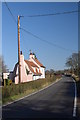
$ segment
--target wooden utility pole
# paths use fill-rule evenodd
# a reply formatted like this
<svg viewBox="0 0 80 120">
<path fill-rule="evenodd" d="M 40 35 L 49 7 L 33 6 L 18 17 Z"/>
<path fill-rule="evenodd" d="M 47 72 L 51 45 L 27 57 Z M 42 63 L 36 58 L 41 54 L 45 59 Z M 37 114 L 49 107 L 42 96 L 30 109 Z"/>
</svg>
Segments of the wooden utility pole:
<svg viewBox="0 0 80 120">
<path fill-rule="evenodd" d="M 18 16 L 18 58 L 19 70 L 18 75 L 19 73 L 19 84 L 21 81 L 21 70 L 20 66 L 21 68 L 20 61 L 20 16 Z"/>
</svg>

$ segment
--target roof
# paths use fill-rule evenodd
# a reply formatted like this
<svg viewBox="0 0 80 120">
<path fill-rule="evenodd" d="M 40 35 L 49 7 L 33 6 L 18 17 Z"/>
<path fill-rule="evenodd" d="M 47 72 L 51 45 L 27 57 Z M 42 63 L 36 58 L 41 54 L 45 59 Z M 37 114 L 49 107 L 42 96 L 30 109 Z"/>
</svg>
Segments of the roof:
<svg viewBox="0 0 80 120">
<path fill-rule="evenodd" d="M 26 60 L 24 60 L 27 64 L 31 72 L 35 74 L 33 75 L 42 75 L 40 71 L 38 72 L 37 68 L 35 73 L 34 70 L 32 67 L 40 68 L 37 66 L 37 65 L 30 61 Z"/>
<path fill-rule="evenodd" d="M 36 59 L 33 58 L 36 63 L 41 67 L 45 68 L 45 66 L 43 66 L 43 64 L 39 62 L 39 61 L 36 57 Z"/>
<path fill-rule="evenodd" d="M 30 62 L 28 60 L 24 60 L 27 64 L 29 68 L 31 71 L 31 72 L 35 73 L 32 67 L 31 66 Z"/>
<path fill-rule="evenodd" d="M 26 60 L 24 60 L 26 63 L 33 67 L 35 67 L 39 68 L 36 64 L 30 61 Z"/>
</svg>

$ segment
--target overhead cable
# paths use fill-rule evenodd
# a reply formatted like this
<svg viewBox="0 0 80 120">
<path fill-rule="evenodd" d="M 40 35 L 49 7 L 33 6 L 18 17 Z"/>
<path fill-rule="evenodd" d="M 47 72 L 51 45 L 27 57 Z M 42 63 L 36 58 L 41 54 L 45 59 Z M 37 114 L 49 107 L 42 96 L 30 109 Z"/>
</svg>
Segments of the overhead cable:
<svg viewBox="0 0 80 120">
<path fill-rule="evenodd" d="M 5 0 L 4 1 L 6 2 L 4 2 L 7 8 L 13 19 L 16 24 L 17 22 L 13 14 L 8 6 L 8 5 Z"/>
<path fill-rule="evenodd" d="M 76 13 L 80 12 L 80 11 L 76 10 L 74 11 L 68 11 L 55 13 L 47 14 L 41 14 L 33 15 L 25 16 L 24 14 L 24 17 L 42 17 L 49 16 L 58 15 L 69 14 Z"/>
<path fill-rule="evenodd" d="M 41 41 L 42 41 L 48 44 L 61 49 L 68 51 L 73 51 L 75 50 L 71 50 L 63 47 L 56 44 L 43 39 L 34 34 L 27 30 L 21 27 L 20 28 L 20 29 L 27 33 L 28 34 L 29 34 L 34 37 Z"/>
</svg>

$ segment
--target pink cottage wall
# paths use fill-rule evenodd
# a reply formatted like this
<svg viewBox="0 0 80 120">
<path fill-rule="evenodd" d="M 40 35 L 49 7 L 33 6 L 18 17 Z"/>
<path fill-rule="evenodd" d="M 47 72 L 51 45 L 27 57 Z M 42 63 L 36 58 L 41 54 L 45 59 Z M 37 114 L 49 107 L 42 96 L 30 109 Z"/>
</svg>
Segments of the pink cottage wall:
<svg viewBox="0 0 80 120">
<path fill-rule="evenodd" d="M 31 81 L 33 80 L 32 73 L 28 75 L 27 75 L 27 73 L 26 73 L 26 68 L 29 70 L 28 66 L 26 64 L 24 60 L 24 56 L 23 55 L 20 55 L 20 64 L 21 66 L 20 69 L 21 69 L 21 83 Z M 19 83 L 19 78 L 18 78 L 18 67 L 17 67 L 16 74 L 17 76 L 15 77 L 15 84 L 18 84 Z M 25 68 L 25 67 L 27 67 Z"/>
<path fill-rule="evenodd" d="M 24 57 L 21 53 L 20 58 L 21 63 L 20 61 L 21 67 L 21 82 L 27 82 L 37 79 L 33 77 L 33 75 L 28 67 L 29 66 L 25 63 L 24 58 Z M 39 66 L 32 58 L 32 56 L 30 56 L 29 60 L 36 64 L 39 68 L 42 73 L 42 75 L 40 76 L 37 77 L 39 78 L 45 78 L 45 69 Z M 18 76 L 18 65 L 17 67 L 16 74 L 17 76 L 15 78 L 15 84 L 18 84 L 19 83 Z M 29 75 L 27 75 L 26 70 L 26 68 L 30 71 Z M 42 69 L 43 69 L 43 70 L 42 71 Z"/>
<path fill-rule="evenodd" d="M 17 67 L 15 80 L 15 84 L 18 84 L 19 82 L 18 70 L 18 65 Z"/>
<path fill-rule="evenodd" d="M 29 74 L 27 77 L 27 81 L 32 81 L 33 79 L 32 74 Z"/>
<path fill-rule="evenodd" d="M 21 63 L 20 62 L 21 66 L 21 82 L 27 82 L 27 76 L 25 68 L 24 57 L 23 55 L 20 55 L 20 59 Z"/>
</svg>

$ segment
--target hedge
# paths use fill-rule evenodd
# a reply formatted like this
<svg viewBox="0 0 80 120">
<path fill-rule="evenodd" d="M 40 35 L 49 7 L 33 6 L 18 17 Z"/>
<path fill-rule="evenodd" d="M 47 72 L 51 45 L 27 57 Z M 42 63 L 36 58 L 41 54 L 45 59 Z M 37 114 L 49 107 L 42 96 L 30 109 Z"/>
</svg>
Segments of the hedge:
<svg viewBox="0 0 80 120">
<path fill-rule="evenodd" d="M 23 83 L 17 84 L 13 84 L 9 86 L 3 86 L 2 89 L 2 101 L 5 101 L 3 100 L 12 96 L 19 95 L 19 94 L 27 92 L 29 90 L 38 90 L 44 86 L 45 84 L 49 84 L 54 81 L 56 80 L 56 76 L 55 76 L 51 78 L 39 79 L 34 81 Z M 60 77 L 61 76 L 57 77 L 60 78 Z"/>
</svg>

